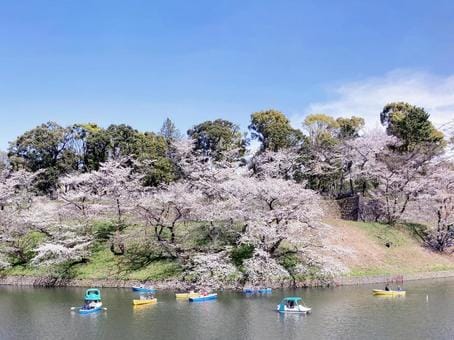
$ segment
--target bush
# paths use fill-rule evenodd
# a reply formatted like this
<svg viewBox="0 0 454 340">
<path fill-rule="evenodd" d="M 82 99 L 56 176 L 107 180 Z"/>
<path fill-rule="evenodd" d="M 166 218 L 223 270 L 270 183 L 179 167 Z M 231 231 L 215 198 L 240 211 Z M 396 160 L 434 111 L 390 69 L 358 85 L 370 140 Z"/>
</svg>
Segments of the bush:
<svg viewBox="0 0 454 340">
<path fill-rule="evenodd" d="M 95 222 L 92 226 L 93 231 L 96 239 L 100 241 L 106 241 L 110 239 L 115 231 L 116 231 L 118 226 L 117 224 L 110 221 L 101 221 L 99 222 Z"/>
<path fill-rule="evenodd" d="M 233 249 L 230 255 L 232 261 L 237 267 L 241 267 L 244 261 L 248 259 L 252 258 L 254 251 L 255 247 L 253 245 L 247 244 L 243 244 Z"/>
<path fill-rule="evenodd" d="M 290 273 L 293 273 L 296 267 L 300 262 L 299 258 L 298 258 L 297 254 L 288 252 L 289 253 L 287 253 L 280 257 L 279 263 Z"/>
</svg>

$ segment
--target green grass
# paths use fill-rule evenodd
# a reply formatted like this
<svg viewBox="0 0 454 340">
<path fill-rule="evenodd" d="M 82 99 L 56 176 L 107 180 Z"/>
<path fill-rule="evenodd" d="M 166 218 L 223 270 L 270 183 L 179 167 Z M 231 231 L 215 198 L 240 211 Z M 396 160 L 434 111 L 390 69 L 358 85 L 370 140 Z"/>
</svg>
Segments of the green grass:
<svg viewBox="0 0 454 340">
<path fill-rule="evenodd" d="M 444 271 L 454 270 L 454 263 L 453 265 L 439 264 L 434 264 L 430 269 L 429 271 L 435 272 Z"/>
<path fill-rule="evenodd" d="M 175 262 L 168 260 L 157 260 L 142 268 L 137 270 L 130 270 L 130 269 L 122 256 L 115 256 L 108 248 L 101 248 L 94 252 L 88 263 L 75 266 L 72 270 L 73 277 L 83 279 L 106 279 L 157 280 L 163 280 L 178 276 L 180 274 L 181 270 L 180 266 Z"/>
<path fill-rule="evenodd" d="M 109 249 L 105 248 L 94 252 L 91 257 L 89 262 L 85 264 L 80 264 L 73 267 L 72 270 L 73 276 L 76 278 L 89 279 L 98 279 L 119 278 L 123 278 L 120 272 L 118 267 L 118 263 L 113 254 Z"/>
<path fill-rule="evenodd" d="M 383 245 L 389 243 L 391 247 L 395 247 L 404 246 L 408 244 L 410 235 L 407 234 L 406 230 L 398 226 L 393 227 L 389 225 L 380 223 L 368 222 L 350 222 L 354 225 L 360 228 L 366 232 L 372 240 L 378 244 Z"/>
<path fill-rule="evenodd" d="M 347 276 L 354 277 L 377 276 L 390 275 L 394 274 L 398 274 L 399 273 L 394 273 L 381 267 L 369 267 L 367 268 L 352 268 L 350 272 Z"/>
<path fill-rule="evenodd" d="M 379 267 L 357 268 L 353 268 L 346 276 L 355 277 L 378 276 L 397 275 L 405 273 L 407 274 L 411 273 L 415 273 L 423 271 L 426 272 L 432 272 L 449 271 L 454 270 L 454 265 L 439 264 L 435 264 L 424 268 L 424 270 L 420 270 L 419 268 L 412 268 L 408 267 L 396 269 L 395 268 Z"/>
<path fill-rule="evenodd" d="M 19 266 L 18 266 L 13 266 L 15 267 L 8 268 L 1 271 L 2 276 L 3 275 L 16 276 L 46 276 L 47 272 L 46 268 L 42 267 Z"/>
<path fill-rule="evenodd" d="M 147 280 L 156 281 L 169 279 L 178 277 L 182 270 L 178 263 L 164 260 L 155 261 L 143 268 L 139 270 L 129 273 L 128 279 L 137 280 Z"/>
</svg>

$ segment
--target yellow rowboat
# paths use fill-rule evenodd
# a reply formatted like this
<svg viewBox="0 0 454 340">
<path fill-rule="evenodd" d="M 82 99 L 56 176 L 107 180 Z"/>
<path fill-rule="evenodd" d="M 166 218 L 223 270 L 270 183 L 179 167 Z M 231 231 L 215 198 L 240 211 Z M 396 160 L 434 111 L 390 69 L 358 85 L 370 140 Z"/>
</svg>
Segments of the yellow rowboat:
<svg viewBox="0 0 454 340">
<path fill-rule="evenodd" d="M 187 299 L 197 297 L 201 294 L 198 293 L 192 292 L 188 293 L 176 293 L 176 299 Z"/>
<path fill-rule="evenodd" d="M 157 298 L 152 298 L 154 299 L 134 299 L 133 301 L 133 305 L 139 305 L 152 304 L 157 303 Z"/>
<path fill-rule="evenodd" d="M 390 290 L 388 291 L 379 289 L 375 289 L 371 292 L 373 292 L 373 295 L 382 296 L 404 296 L 406 295 L 406 291 L 400 291 Z"/>
</svg>

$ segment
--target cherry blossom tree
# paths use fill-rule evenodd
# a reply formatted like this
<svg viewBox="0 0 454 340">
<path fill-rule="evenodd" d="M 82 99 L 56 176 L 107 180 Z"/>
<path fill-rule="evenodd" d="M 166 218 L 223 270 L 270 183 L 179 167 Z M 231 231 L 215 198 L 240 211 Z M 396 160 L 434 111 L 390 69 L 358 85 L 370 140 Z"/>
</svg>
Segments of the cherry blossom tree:
<svg viewBox="0 0 454 340">
<path fill-rule="evenodd" d="M 5 169 L 0 172 L 0 210 L 4 210 L 7 206 L 13 209 L 23 209 L 28 207 L 34 195 L 32 189 L 32 184 L 39 172 L 34 173 L 23 170 L 15 171 L 11 171 L 11 169 Z"/>
<path fill-rule="evenodd" d="M 391 224 L 396 223 L 401 217 L 405 213 L 408 203 L 415 200 L 422 191 L 424 183 L 424 179 L 427 167 L 431 159 L 431 155 L 427 153 L 420 153 L 416 151 L 402 153 L 393 151 L 393 148 L 389 145 L 394 145 L 399 142 L 394 138 L 390 137 L 386 137 L 376 131 L 370 133 L 349 142 L 349 150 L 345 157 L 352 162 L 352 178 L 364 183 L 363 193 L 367 195 L 376 202 L 374 210 L 380 209 L 383 212 L 379 219 Z"/>
<path fill-rule="evenodd" d="M 126 164 L 133 161 L 126 159 L 112 160 L 101 164 L 100 169 L 91 173 L 89 180 L 91 189 L 97 199 L 107 202 L 106 206 L 114 212 L 117 218 L 117 222 L 120 226 L 123 222 L 123 218 L 125 213 L 134 209 L 134 200 L 140 196 L 143 189 L 140 181 L 141 177 L 139 174 L 135 173 L 133 167 Z"/>
<path fill-rule="evenodd" d="M 59 228 L 59 232 L 53 235 L 52 239 L 40 245 L 36 249 L 36 254 L 31 261 L 31 265 L 54 265 L 64 263 L 68 263 L 72 265 L 83 262 L 88 258 L 90 253 L 89 251 L 93 238 L 89 235 L 80 235 L 80 226 L 76 225 L 61 225 Z"/>
<path fill-rule="evenodd" d="M 412 218 L 418 218 L 424 221 L 432 222 L 433 227 L 430 228 L 425 238 L 425 242 L 427 246 L 441 252 L 454 245 L 454 162 L 443 160 L 442 161 L 431 164 L 430 174 L 424 180 L 423 194 L 418 197 L 417 208 L 411 212 L 416 215 Z"/>
<path fill-rule="evenodd" d="M 59 193 L 58 198 L 64 203 L 64 207 L 71 213 L 75 211 L 76 215 L 81 215 L 84 219 L 88 216 L 90 207 L 94 197 L 94 190 L 93 186 L 94 182 L 92 173 L 74 173 L 60 178 Z"/>
<path fill-rule="evenodd" d="M 0 241 L 3 245 L 0 250 L 3 255 L 3 261 L 5 265 L 10 262 L 8 258 L 14 260 L 11 262 L 23 263 L 28 260 L 30 251 L 31 243 L 28 238 L 24 237 L 32 227 L 29 222 L 35 211 L 31 206 L 36 199 L 31 188 L 34 180 L 39 173 L 33 173 L 22 170 L 14 172 L 7 168 L 0 172 Z"/>
<path fill-rule="evenodd" d="M 288 180 L 294 179 L 295 174 L 302 171 L 302 166 L 299 160 L 300 157 L 296 148 L 289 148 L 285 149 L 282 149 L 276 152 L 268 150 L 257 154 L 251 159 L 249 166 L 255 175 L 261 178 L 265 177 L 276 178 L 280 178 Z"/>
<path fill-rule="evenodd" d="M 301 185 L 294 182 L 280 179 L 267 178 L 261 181 L 251 177 L 240 176 L 236 178 L 225 182 L 220 186 L 232 196 L 233 215 L 235 220 L 243 220 L 246 226 L 242 239 L 242 243 L 254 243 L 273 254 L 284 240 L 295 244 L 304 240 L 305 228 L 310 227 L 310 223 L 322 215 L 318 202 L 318 196 L 311 190 L 306 189 Z"/>
<path fill-rule="evenodd" d="M 203 198 L 201 192 L 196 189 L 191 188 L 189 184 L 184 182 L 173 183 L 153 192 L 149 192 L 137 202 L 137 210 L 144 220 L 147 226 L 153 227 L 156 240 L 173 256 L 177 257 L 178 248 L 175 247 L 176 243 L 176 229 L 179 223 L 198 219 L 200 211 L 203 207 L 201 204 Z M 166 229 L 170 233 L 169 246 L 163 234 Z"/>
</svg>

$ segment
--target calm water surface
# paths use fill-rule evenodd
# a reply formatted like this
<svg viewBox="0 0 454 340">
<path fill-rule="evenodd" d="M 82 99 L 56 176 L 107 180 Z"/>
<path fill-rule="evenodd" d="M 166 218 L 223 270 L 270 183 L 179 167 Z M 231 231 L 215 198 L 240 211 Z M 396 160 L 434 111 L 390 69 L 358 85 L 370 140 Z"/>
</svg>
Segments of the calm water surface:
<svg viewBox="0 0 454 340">
<path fill-rule="evenodd" d="M 370 293 L 372 286 L 295 290 L 279 290 L 266 297 L 246 297 L 236 293 L 220 293 L 218 301 L 201 303 L 191 303 L 175 300 L 174 295 L 169 293 L 157 293 L 158 304 L 138 307 L 132 307 L 132 299 L 138 295 L 127 289 L 102 289 L 104 305 L 108 311 L 93 315 L 82 316 L 69 310 L 71 306 L 78 306 L 85 290 L 78 288 L 62 288 L 48 289 L 42 288 L 0 287 L 0 339 L 233 339 L 380 339 L 384 338 L 399 339 L 454 339 L 454 279 L 433 281 L 419 281 L 406 284 L 407 296 L 403 298 L 374 297 Z M 313 307 L 313 313 L 307 316 L 297 315 L 281 315 L 273 310 L 282 297 L 290 295 L 304 296 L 307 305 Z"/>
</svg>

